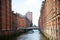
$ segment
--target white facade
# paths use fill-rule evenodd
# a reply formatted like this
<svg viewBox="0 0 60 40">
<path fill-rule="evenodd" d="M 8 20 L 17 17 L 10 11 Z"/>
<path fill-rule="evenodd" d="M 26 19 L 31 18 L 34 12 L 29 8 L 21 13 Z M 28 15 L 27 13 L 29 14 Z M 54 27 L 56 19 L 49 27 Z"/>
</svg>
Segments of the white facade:
<svg viewBox="0 0 60 40">
<path fill-rule="evenodd" d="M 32 12 L 27 12 L 26 15 L 27 18 L 31 21 L 32 21 Z"/>
</svg>

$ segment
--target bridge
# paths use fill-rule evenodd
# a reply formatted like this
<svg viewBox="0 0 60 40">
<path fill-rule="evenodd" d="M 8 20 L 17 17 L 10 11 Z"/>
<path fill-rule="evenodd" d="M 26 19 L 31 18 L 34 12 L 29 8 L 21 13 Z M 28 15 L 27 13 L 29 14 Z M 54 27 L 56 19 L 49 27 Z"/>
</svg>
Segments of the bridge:
<svg viewBox="0 0 60 40">
<path fill-rule="evenodd" d="M 21 27 L 17 28 L 17 31 L 21 32 L 25 32 L 36 29 L 39 29 L 39 27 Z"/>
<path fill-rule="evenodd" d="M 22 29 L 28 29 L 26 30 L 33 29 L 39 29 L 39 27 L 19 27 L 21 28 L 17 28 L 17 30 Z"/>
</svg>

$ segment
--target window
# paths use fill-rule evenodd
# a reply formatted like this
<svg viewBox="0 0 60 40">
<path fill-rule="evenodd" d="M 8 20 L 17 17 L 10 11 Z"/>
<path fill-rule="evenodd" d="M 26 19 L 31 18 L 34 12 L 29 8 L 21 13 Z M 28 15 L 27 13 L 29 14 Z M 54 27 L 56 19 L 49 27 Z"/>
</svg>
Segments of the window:
<svg viewBox="0 0 60 40">
<path fill-rule="evenodd" d="M 60 3 L 60 0 L 58 0 L 59 1 Z"/>
<path fill-rule="evenodd" d="M 1 7 L 1 0 L 0 1 L 0 9 Z"/>
<path fill-rule="evenodd" d="M 0 17 L 1 15 L 1 0 L 0 1 Z"/>
</svg>

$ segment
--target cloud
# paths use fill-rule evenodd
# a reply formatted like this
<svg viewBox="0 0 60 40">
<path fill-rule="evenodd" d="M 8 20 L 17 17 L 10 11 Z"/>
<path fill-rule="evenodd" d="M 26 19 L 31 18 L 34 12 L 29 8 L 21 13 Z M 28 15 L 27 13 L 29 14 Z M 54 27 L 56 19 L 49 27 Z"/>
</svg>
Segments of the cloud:
<svg viewBox="0 0 60 40">
<path fill-rule="evenodd" d="M 25 5 L 30 6 L 32 6 L 36 4 L 36 0 L 27 0 L 25 3 Z"/>
</svg>

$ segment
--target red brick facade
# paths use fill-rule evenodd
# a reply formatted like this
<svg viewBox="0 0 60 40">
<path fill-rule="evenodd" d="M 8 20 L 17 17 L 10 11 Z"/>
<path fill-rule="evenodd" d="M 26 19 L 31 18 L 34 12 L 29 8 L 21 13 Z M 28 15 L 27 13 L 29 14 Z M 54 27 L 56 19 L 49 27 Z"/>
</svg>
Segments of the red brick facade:
<svg viewBox="0 0 60 40">
<path fill-rule="evenodd" d="M 3 33 L 6 29 L 6 31 L 11 29 L 11 0 L 0 0 L 0 16 L 1 14 L 0 19 L 0 31 L 1 29 Z"/>
<path fill-rule="evenodd" d="M 19 21 L 20 27 L 26 27 L 26 18 L 24 17 L 20 17 Z"/>
<path fill-rule="evenodd" d="M 13 32 L 16 32 L 17 30 L 17 28 L 21 27 L 25 27 L 29 26 L 30 28 L 31 22 L 25 17 L 21 17 L 17 15 L 19 14 L 14 14 L 11 9 L 11 0 L 0 0 L 0 35 L 3 34 L 7 34 L 5 35 L 10 34 Z"/>
<path fill-rule="evenodd" d="M 60 30 L 59 32 L 60 26 L 60 1 L 58 0 L 45 0 L 42 5 L 41 14 L 39 20 L 40 23 L 39 23 L 41 31 L 48 37 L 51 39 L 49 40 L 60 40 Z"/>
<path fill-rule="evenodd" d="M 19 22 L 19 27 L 30 27 L 31 25 L 31 21 L 29 19 L 24 16 L 19 16 L 18 20 Z"/>
<path fill-rule="evenodd" d="M 16 15 L 13 11 L 12 14 L 12 28 L 11 28 L 13 32 L 16 32 L 17 30 L 17 13 Z"/>
</svg>

